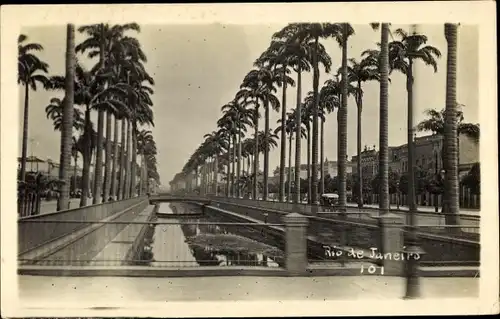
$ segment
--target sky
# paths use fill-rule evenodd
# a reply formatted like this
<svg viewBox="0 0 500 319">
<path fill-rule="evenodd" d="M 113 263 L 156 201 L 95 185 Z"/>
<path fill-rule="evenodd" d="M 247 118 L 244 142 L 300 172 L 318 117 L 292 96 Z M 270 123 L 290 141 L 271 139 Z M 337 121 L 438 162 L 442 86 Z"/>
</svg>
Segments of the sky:
<svg viewBox="0 0 500 319">
<path fill-rule="evenodd" d="M 284 24 L 268 25 L 237 25 L 208 24 L 204 25 L 141 25 L 141 32 L 132 34 L 139 40 L 148 58 L 145 67 L 155 80 L 153 103 L 155 126 L 151 128 L 156 141 L 158 150 L 157 161 L 162 184 L 166 184 L 179 172 L 192 153 L 203 140 L 204 135 L 216 130 L 216 122 L 221 116 L 221 107 L 233 99 L 244 77 L 253 67 L 253 63 L 268 46 L 273 33 L 285 26 Z M 436 47 L 443 53 L 438 62 L 438 72 L 420 62 L 416 64 L 414 89 L 415 101 L 414 110 L 415 124 L 425 118 L 423 112 L 428 108 L 441 109 L 445 106 L 446 69 L 446 41 L 444 35 L 444 25 L 419 25 L 419 32 L 428 36 L 428 44 Z M 463 110 L 466 122 L 478 123 L 478 28 L 472 25 L 461 25 L 459 29 L 458 44 L 457 101 L 466 106 Z M 28 144 L 28 153 L 44 158 L 59 159 L 60 133 L 53 130 L 52 122 L 46 118 L 45 109 L 52 97 L 62 97 L 63 92 L 49 92 L 39 89 L 29 94 L 29 138 L 34 140 Z M 38 56 L 50 65 L 49 75 L 64 75 L 66 27 L 62 25 L 21 29 L 30 41 L 42 44 L 45 48 Z M 406 130 L 407 98 L 405 76 L 393 72 L 389 89 L 389 145 L 394 146 L 406 143 Z M 378 148 L 379 84 L 374 81 L 363 84 L 364 94 L 362 124 L 362 144 Z M 360 60 L 363 50 L 376 48 L 376 43 L 380 41 L 380 33 L 365 25 L 353 25 L 356 34 L 349 39 L 348 57 Z M 337 160 L 337 126 L 335 113 L 327 115 L 325 127 L 325 157 L 329 160 Z M 348 100 L 348 157 L 356 154 L 356 107 L 354 98 Z M 332 70 L 336 71 L 341 63 L 341 51 L 335 39 L 321 40 L 333 61 Z M 19 156 L 21 152 L 22 112 L 24 102 L 24 88 L 19 86 Z M 302 77 L 302 96 L 312 89 L 312 73 L 305 73 Z M 287 93 L 287 110 L 295 108 L 296 88 L 288 88 Z M 270 152 L 270 174 L 279 164 L 279 147 Z M 270 126 L 274 129 L 281 112 L 271 112 Z M 333 76 L 321 68 L 320 85 Z M 88 67 L 97 62 L 78 57 Z M 392 31 L 397 28 L 410 29 L 409 25 L 392 25 Z M 306 163 L 306 149 L 302 147 L 302 162 Z M 85 37 L 77 32 L 76 43 L 81 42 Z M 282 90 L 278 88 L 277 97 L 281 100 Z M 262 130 L 265 121 L 262 117 L 259 125 Z M 93 114 L 93 121 L 97 124 L 97 115 Z"/>
</svg>

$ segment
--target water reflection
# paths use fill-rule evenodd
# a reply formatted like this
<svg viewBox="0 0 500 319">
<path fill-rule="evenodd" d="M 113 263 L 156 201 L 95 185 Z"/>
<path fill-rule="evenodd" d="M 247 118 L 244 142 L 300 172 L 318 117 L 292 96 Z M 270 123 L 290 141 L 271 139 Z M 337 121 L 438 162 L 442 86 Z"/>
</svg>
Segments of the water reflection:
<svg viewBox="0 0 500 319">
<path fill-rule="evenodd" d="M 173 224 L 153 225 L 148 227 L 144 243 L 144 248 L 140 256 L 142 265 L 174 267 L 215 266 L 249 266 L 284 267 L 284 252 L 277 248 L 278 244 L 272 246 L 273 239 L 255 228 L 216 224 L 223 222 L 232 222 L 225 217 L 211 214 L 201 218 L 158 218 L 158 222 L 194 222 L 188 225 Z M 163 210 L 170 209 L 164 203 Z M 199 224 L 203 222 L 209 222 L 209 225 Z"/>
</svg>

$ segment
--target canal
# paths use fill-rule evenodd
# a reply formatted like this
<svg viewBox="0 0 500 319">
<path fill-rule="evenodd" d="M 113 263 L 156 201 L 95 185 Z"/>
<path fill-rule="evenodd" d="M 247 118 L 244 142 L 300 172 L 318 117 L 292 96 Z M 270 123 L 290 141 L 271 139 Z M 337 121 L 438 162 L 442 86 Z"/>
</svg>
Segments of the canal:
<svg viewBox="0 0 500 319">
<path fill-rule="evenodd" d="M 227 225 L 222 223 L 236 222 L 229 217 L 207 209 L 202 212 L 201 208 L 193 205 L 174 203 L 161 203 L 158 208 L 158 214 L 154 224 L 149 225 L 145 235 L 143 252 L 139 258 L 139 264 L 154 267 L 172 267 L 177 268 L 207 266 L 219 266 L 223 267 L 238 266 L 284 267 L 284 246 L 282 241 L 275 236 L 255 227 L 236 225 Z M 185 217 L 179 213 L 185 212 Z"/>
</svg>

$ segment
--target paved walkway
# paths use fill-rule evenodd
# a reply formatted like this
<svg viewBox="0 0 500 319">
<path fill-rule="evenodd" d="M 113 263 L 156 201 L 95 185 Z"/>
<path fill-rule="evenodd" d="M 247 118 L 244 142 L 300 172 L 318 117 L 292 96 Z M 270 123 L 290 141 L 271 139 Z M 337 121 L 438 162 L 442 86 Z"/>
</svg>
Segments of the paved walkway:
<svg viewBox="0 0 500 319">
<path fill-rule="evenodd" d="M 147 222 L 152 213 L 154 206 L 150 205 L 137 215 L 133 222 L 141 222 L 145 224 L 129 224 L 108 243 L 93 259 L 94 262 L 90 265 L 120 265 L 120 263 L 124 261 L 136 240 L 143 227 L 147 227 Z"/>
<path fill-rule="evenodd" d="M 45 214 L 55 212 L 57 211 L 57 200 L 54 200 L 50 201 L 43 201 L 41 202 L 41 206 L 40 208 L 41 214 Z M 74 199 L 70 199 L 70 209 L 77 208 L 79 207 L 80 199 L 78 198 L 72 198 Z"/>
<path fill-rule="evenodd" d="M 110 306 L 115 302 L 122 303 L 180 301 L 279 300 L 350 300 L 363 298 L 380 299 L 398 299 L 404 295 L 405 279 L 398 277 L 366 276 L 296 277 L 219 277 L 161 278 L 115 277 L 57 277 L 35 276 L 19 276 L 19 290 L 20 302 L 26 307 L 38 305 L 48 307 L 52 304 L 85 302 L 97 305 L 105 303 Z M 477 298 L 479 293 L 479 278 L 421 278 L 421 288 L 422 298 Z"/>
</svg>

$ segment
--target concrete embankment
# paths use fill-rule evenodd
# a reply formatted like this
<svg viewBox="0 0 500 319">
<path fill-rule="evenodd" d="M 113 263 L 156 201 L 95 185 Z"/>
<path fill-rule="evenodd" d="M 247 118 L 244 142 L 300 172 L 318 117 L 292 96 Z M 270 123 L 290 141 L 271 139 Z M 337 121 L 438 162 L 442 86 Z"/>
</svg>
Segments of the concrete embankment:
<svg viewBox="0 0 500 319">
<path fill-rule="evenodd" d="M 137 215 L 135 219 L 131 220 L 135 224 L 129 224 L 119 233 L 93 258 L 92 265 L 123 265 L 137 259 L 144 247 L 144 238 L 149 225 L 147 222 L 151 221 L 154 217 L 155 211 L 155 205 L 150 205 Z"/>
<path fill-rule="evenodd" d="M 92 260 L 109 242 L 114 237 L 127 226 L 126 222 L 133 220 L 147 207 L 148 201 L 137 198 L 137 202 L 125 208 L 123 203 L 109 203 L 109 205 L 113 204 L 117 204 L 117 208 L 122 210 L 114 213 L 108 213 L 110 216 L 103 218 L 96 218 L 101 222 L 85 222 L 95 216 L 85 216 L 81 223 L 85 227 L 81 227 L 79 223 L 64 223 L 64 218 L 61 218 L 60 228 L 67 232 L 65 225 L 69 225 L 75 228 L 72 232 L 48 241 L 39 247 L 21 255 L 19 259 L 22 264 L 33 264 L 66 265 L 85 264 Z M 58 223 L 51 223 L 52 226 L 57 230 Z"/>
</svg>

